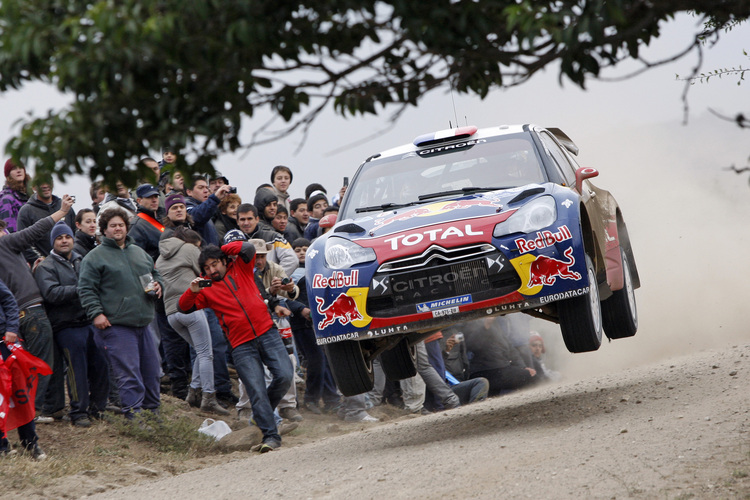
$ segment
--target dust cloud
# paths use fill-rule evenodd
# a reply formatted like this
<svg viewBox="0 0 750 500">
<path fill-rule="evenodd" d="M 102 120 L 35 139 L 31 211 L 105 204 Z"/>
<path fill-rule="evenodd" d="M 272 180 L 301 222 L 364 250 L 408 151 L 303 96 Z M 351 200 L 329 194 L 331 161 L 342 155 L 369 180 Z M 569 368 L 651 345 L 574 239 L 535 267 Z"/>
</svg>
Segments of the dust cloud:
<svg viewBox="0 0 750 500">
<path fill-rule="evenodd" d="M 636 292 L 640 329 L 635 337 L 608 342 L 606 338 L 598 352 L 571 355 L 565 348 L 557 325 L 535 319 L 532 327 L 542 332 L 548 345 L 549 364 L 562 372 L 567 380 L 613 372 L 748 339 L 747 314 L 750 295 L 750 239 L 747 216 L 750 211 L 750 189 L 747 178 L 722 169 L 733 164 L 741 165 L 750 153 L 749 134 L 711 116 L 704 116 L 686 127 L 677 123 L 661 124 L 635 129 L 605 131 L 596 136 L 572 136 L 581 149 L 580 164 L 599 168 L 600 176 L 593 183 L 612 192 L 622 209 L 631 237 L 642 286 Z"/>
</svg>

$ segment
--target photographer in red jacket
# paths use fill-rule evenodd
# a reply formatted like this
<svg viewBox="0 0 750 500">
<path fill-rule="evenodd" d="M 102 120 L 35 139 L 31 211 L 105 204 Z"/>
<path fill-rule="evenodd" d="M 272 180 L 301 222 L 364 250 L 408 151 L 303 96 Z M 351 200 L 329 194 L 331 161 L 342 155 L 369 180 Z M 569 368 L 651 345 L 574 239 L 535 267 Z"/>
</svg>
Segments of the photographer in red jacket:
<svg viewBox="0 0 750 500">
<path fill-rule="evenodd" d="M 241 239 L 230 242 L 219 248 L 211 244 L 201 251 L 199 266 L 210 281 L 200 277 L 193 280 L 179 300 L 179 308 L 186 313 L 194 309 L 209 308 L 213 309 L 232 347 L 232 357 L 238 374 L 249 393 L 255 422 L 263 434 L 263 442 L 256 449 L 262 453 L 276 449 L 282 444 L 274 418 L 273 411 L 292 383 L 293 369 L 285 347 L 272 319 L 268 307 L 272 308 L 279 317 L 288 316 L 290 311 L 278 305 L 278 301 L 271 297 L 264 297 L 256 284 L 254 273 L 255 249 L 253 245 Z M 264 364 L 274 379 L 266 388 L 264 376 Z M 233 261 L 229 256 L 237 256 Z"/>
</svg>

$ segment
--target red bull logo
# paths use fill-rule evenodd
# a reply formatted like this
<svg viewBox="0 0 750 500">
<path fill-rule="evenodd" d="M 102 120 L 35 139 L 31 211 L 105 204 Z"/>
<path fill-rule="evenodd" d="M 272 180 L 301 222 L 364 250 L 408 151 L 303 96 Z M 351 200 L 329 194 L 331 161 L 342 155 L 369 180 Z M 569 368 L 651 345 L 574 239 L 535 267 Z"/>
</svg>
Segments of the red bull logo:
<svg viewBox="0 0 750 500">
<path fill-rule="evenodd" d="M 454 210 L 460 210 L 475 207 L 494 207 L 498 208 L 503 206 L 496 201 L 484 198 L 476 198 L 465 200 L 457 200 L 449 202 L 442 202 L 416 208 L 388 217 L 381 218 L 375 220 L 374 225 L 375 229 L 385 226 L 394 222 L 403 221 L 418 217 L 434 214 L 438 214 Z"/>
<path fill-rule="evenodd" d="M 582 275 L 569 269 L 575 264 L 575 260 L 573 256 L 573 248 L 569 247 L 564 253 L 567 258 L 567 262 L 542 255 L 538 256 L 529 267 L 530 275 L 527 287 L 530 288 L 541 285 L 553 285 L 556 281 L 557 277 L 564 279 L 571 279 L 580 280 Z"/>
<path fill-rule="evenodd" d="M 359 270 L 353 270 L 349 275 L 345 274 L 344 272 L 338 271 L 333 272 L 330 277 L 326 277 L 320 274 L 315 274 L 312 281 L 312 288 L 340 288 L 357 286 L 359 279 Z"/>
<path fill-rule="evenodd" d="M 325 302 L 323 298 L 319 297 L 315 297 L 317 304 L 317 312 L 325 318 L 318 323 L 318 329 L 322 330 L 331 325 L 337 321 L 343 326 L 348 324 L 354 321 L 364 319 L 358 310 L 357 305 L 354 299 L 342 292 L 326 309 L 322 308 Z"/>
<path fill-rule="evenodd" d="M 572 239 L 572 235 L 567 225 L 562 225 L 557 232 L 547 231 L 537 232 L 537 238 L 530 240 L 523 238 L 514 239 L 514 243 L 516 244 L 520 254 L 535 250 L 546 248 L 560 242 Z"/>
</svg>

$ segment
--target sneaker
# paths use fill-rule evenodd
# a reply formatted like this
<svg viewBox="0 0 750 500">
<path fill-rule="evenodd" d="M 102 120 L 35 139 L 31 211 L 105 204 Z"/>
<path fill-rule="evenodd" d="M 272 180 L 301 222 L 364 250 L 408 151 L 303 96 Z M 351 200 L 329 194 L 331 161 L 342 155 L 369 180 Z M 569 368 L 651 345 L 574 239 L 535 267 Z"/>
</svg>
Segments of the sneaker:
<svg viewBox="0 0 750 500">
<path fill-rule="evenodd" d="M 305 408 L 312 413 L 317 415 L 321 415 L 322 411 L 319 406 L 315 403 L 311 401 L 310 402 L 306 402 L 304 405 Z"/>
<path fill-rule="evenodd" d="M 274 441 L 276 440 L 269 440 L 262 442 L 262 443 L 251 448 L 252 451 L 256 451 L 260 453 L 266 453 L 277 449 L 281 446 L 280 442 Z"/>
<path fill-rule="evenodd" d="M 365 415 L 352 417 L 353 416 L 346 416 L 344 419 L 345 422 L 353 422 L 372 423 L 379 422 L 380 420 L 366 413 L 363 414 Z"/>
<path fill-rule="evenodd" d="M 235 405 L 239 402 L 239 398 L 231 392 L 216 392 L 216 396 L 220 404 L 225 407 L 228 408 Z"/>
<path fill-rule="evenodd" d="M 11 458 L 17 455 L 17 451 L 14 449 L 6 450 L 0 450 L 0 458 Z"/>
<path fill-rule="evenodd" d="M 302 416 L 296 408 L 292 407 L 287 407 L 279 409 L 279 415 L 283 418 L 293 422 L 299 422 L 303 420 Z"/>
<path fill-rule="evenodd" d="M 40 460 L 44 460 L 48 457 L 47 456 L 39 446 L 38 444 L 35 444 L 26 451 L 29 453 L 34 460 L 42 461 Z"/>
<path fill-rule="evenodd" d="M 285 421 L 278 425 L 278 431 L 279 435 L 284 435 L 289 433 L 296 429 L 299 425 L 299 424 L 300 423 L 296 422 Z"/>
<path fill-rule="evenodd" d="M 35 424 L 47 424 L 54 423 L 54 418 L 50 416 L 41 415 L 37 415 L 34 419 Z"/>
<path fill-rule="evenodd" d="M 72 421 L 72 425 L 76 427 L 86 428 L 91 427 L 92 423 L 90 419 L 87 417 L 82 417 Z"/>
</svg>

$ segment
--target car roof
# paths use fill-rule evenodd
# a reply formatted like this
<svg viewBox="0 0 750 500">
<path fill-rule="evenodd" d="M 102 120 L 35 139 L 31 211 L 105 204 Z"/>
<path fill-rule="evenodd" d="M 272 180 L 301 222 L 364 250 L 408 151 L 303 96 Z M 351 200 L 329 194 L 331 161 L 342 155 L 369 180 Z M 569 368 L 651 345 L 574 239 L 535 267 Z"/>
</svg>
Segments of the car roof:
<svg viewBox="0 0 750 500">
<path fill-rule="evenodd" d="M 540 128 L 529 124 L 522 125 L 503 125 L 478 129 L 475 127 L 463 127 L 452 129 L 437 131 L 431 134 L 420 135 L 415 139 L 415 143 L 420 144 L 419 140 L 428 137 L 443 137 L 442 143 L 450 143 L 516 134 Z M 425 146 L 418 146 L 413 143 L 401 145 L 372 156 L 365 162 L 378 158 L 397 156 L 427 148 L 436 145 L 435 141 L 425 140 Z M 560 128 L 546 128 L 568 151 L 575 155 L 578 154 L 579 149 L 567 135 Z M 462 132 L 469 130 L 470 135 L 462 134 Z M 477 132 L 471 133 L 474 129 Z"/>
</svg>

